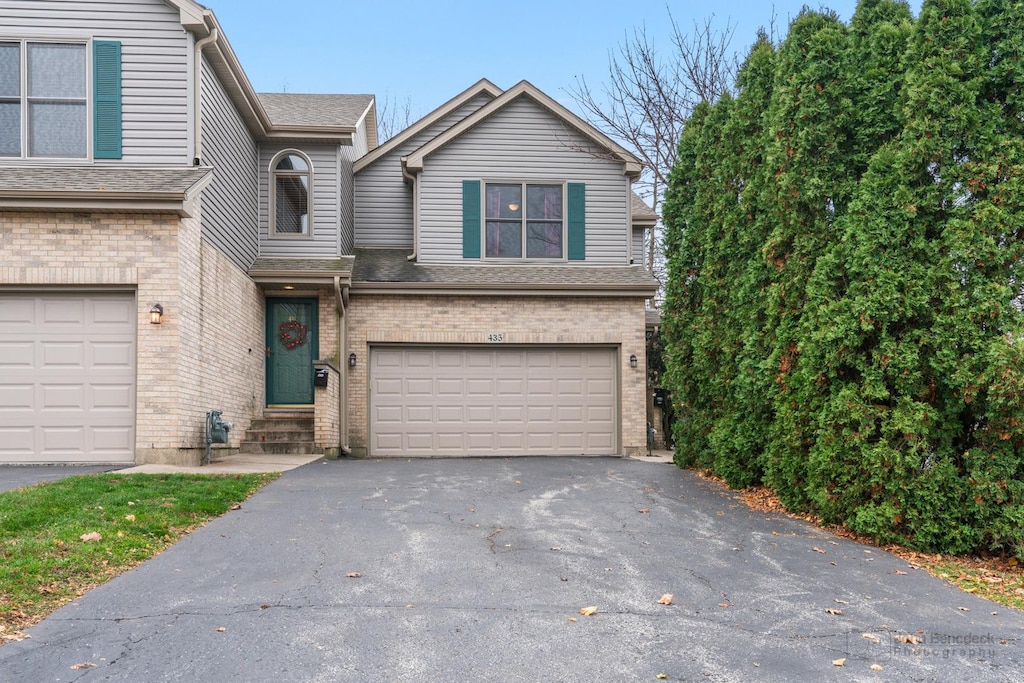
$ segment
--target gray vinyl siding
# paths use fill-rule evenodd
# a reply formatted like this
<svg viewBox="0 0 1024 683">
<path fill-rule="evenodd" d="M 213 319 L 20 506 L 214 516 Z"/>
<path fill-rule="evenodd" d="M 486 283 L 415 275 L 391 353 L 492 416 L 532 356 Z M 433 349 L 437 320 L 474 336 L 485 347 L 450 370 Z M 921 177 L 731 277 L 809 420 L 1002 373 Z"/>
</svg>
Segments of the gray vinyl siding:
<svg viewBox="0 0 1024 683">
<path fill-rule="evenodd" d="M 339 166 L 341 161 L 337 145 L 300 145 L 263 144 L 260 149 L 259 170 L 259 214 L 260 256 L 334 256 L 339 254 L 340 192 L 340 181 Z M 270 165 L 280 151 L 294 149 L 305 154 L 310 160 L 312 167 L 312 237 L 269 237 L 269 187 Z"/>
<path fill-rule="evenodd" d="M 406 156 L 492 100 L 490 96 L 480 95 L 426 129 L 358 173 L 355 178 L 355 246 L 359 248 L 381 247 L 386 248 L 413 248 L 413 206 L 412 191 L 402 174 L 400 157 Z"/>
<path fill-rule="evenodd" d="M 355 146 L 340 146 L 339 151 L 339 200 L 340 210 L 339 223 L 340 227 L 339 236 L 339 253 L 343 255 L 349 255 L 353 253 L 354 245 L 354 218 L 353 199 L 354 189 L 353 162 L 362 155 Z M 363 146 L 365 150 L 365 137 Z"/>
<path fill-rule="evenodd" d="M 426 158 L 420 178 L 420 231 L 418 258 L 420 262 L 462 262 L 462 181 L 466 179 L 577 182 L 586 183 L 586 259 L 568 264 L 624 265 L 628 263 L 629 217 L 629 182 L 622 163 L 599 158 L 583 150 L 594 145 L 530 99 L 523 96 L 443 148 Z"/>
<path fill-rule="evenodd" d="M 646 253 L 644 239 L 646 228 L 633 228 L 632 233 L 632 257 L 634 265 L 645 265 Z"/>
<path fill-rule="evenodd" d="M 247 269 L 258 255 L 258 152 L 257 145 L 212 69 L 204 58 L 202 74 L 202 164 L 214 167 L 213 181 L 204 192 L 202 214 L 202 228 L 204 236 L 241 268 Z"/>
<path fill-rule="evenodd" d="M 96 164 L 187 164 L 190 160 L 189 135 L 189 69 L 192 39 L 181 27 L 179 13 L 160 0 L 79 0 L 72 2 L 57 0 L 1 0 L 0 5 L 0 37 L 82 40 L 116 40 L 122 43 L 122 83 L 123 139 L 122 160 L 96 160 Z"/>
</svg>

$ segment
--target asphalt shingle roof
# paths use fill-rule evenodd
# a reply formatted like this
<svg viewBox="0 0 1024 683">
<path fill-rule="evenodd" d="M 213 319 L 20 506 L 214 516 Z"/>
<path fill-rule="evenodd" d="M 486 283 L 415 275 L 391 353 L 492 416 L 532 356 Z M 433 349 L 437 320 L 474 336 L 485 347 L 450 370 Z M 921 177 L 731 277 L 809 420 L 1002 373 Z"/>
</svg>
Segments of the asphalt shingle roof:
<svg viewBox="0 0 1024 683">
<path fill-rule="evenodd" d="M 658 219 L 658 214 L 638 195 L 634 191 L 631 194 L 631 211 L 633 220 L 648 221 L 653 222 Z"/>
<path fill-rule="evenodd" d="M 472 265 L 425 264 L 408 261 L 409 251 L 402 249 L 356 249 L 352 281 L 354 285 L 396 283 L 447 286 L 462 288 L 469 286 L 504 288 L 542 289 L 547 288 L 614 289 L 631 290 L 649 288 L 653 292 L 658 286 L 657 281 L 640 266 L 595 266 L 560 263 L 549 265 L 494 265 L 488 264 Z"/>
<path fill-rule="evenodd" d="M 273 93 L 258 93 L 260 101 L 274 125 L 305 127 L 354 127 L 373 99 L 372 95 Z"/>
<path fill-rule="evenodd" d="M 0 167 L 0 193 L 67 192 L 87 193 L 158 194 L 180 195 L 185 193 L 211 171 L 207 168 L 191 167 L 167 169 L 120 167 L 82 167 L 21 166 L 17 167 Z"/>
</svg>

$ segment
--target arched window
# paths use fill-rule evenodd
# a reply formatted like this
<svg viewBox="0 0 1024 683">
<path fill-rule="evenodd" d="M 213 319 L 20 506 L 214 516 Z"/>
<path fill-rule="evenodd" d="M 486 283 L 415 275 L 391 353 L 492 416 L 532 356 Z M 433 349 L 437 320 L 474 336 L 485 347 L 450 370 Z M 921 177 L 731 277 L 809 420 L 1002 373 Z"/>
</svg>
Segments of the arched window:
<svg viewBox="0 0 1024 683">
<path fill-rule="evenodd" d="M 271 182 L 271 234 L 278 236 L 309 236 L 311 232 L 311 206 L 310 202 L 311 168 L 309 161 L 297 152 L 286 152 L 277 158 L 273 166 Z"/>
</svg>

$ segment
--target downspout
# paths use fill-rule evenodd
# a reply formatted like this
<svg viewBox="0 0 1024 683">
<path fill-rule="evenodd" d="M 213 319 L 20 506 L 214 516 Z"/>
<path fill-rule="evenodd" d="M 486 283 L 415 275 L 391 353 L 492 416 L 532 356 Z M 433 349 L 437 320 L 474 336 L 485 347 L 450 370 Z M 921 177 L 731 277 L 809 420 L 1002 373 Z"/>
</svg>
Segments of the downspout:
<svg viewBox="0 0 1024 683">
<path fill-rule="evenodd" d="M 349 298 L 349 288 L 346 284 L 343 290 L 340 284 L 340 276 L 334 276 L 334 286 L 336 302 L 336 308 L 339 315 L 338 320 L 338 338 L 339 350 L 338 369 L 340 385 L 339 390 L 339 411 L 340 447 L 341 455 L 347 457 L 351 455 L 351 450 L 348 443 L 348 422 L 347 418 L 348 380 L 347 349 L 347 331 L 346 310 Z"/>
<path fill-rule="evenodd" d="M 200 166 L 202 162 L 202 108 L 201 89 L 202 67 L 202 51 L 209 44 L 217 40 L 219 33 L 217 27 L 212 27 L 208 36 L 196 42 L 195 47 L 194 72 L 194 95 L 195 107 L 194 130 L 194 149 L 193 166 Z"/>
<path fill-rule="evenodd" d="M 406 159 L 404 156 L 401 160 L 402 173 L 405 179 L 409 180 L 413 189 L 412 207 L 413 231 L 413 253 L 406 258 L 410 261 L 416 261 L 418 257 L 419 231 L 419 216 L 418 185 L 416 176 L 408 172 L 406 165 Z"/>
</svg>

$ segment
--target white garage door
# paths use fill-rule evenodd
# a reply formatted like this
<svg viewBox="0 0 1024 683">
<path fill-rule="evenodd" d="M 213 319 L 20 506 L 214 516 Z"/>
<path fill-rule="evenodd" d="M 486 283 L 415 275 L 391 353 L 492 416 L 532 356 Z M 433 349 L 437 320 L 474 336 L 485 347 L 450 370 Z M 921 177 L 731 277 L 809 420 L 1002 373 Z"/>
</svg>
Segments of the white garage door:
<svg viewBox="0 0 1024 683">
<path fill-rule="evenodd" d="M 617 453 L 617 368 L 614 348 L 466 348 L 374 347 L 370 354 L 370 455 L 608 455 Z"/>
<path fill-rule="evenodd" d="M 75 295 L 71 294 L 28 294 L 0 292 L 0 463 L 117 463 L 134 461 L 135 371 L 136 309 L 132 293 Z"/>
</svg>

